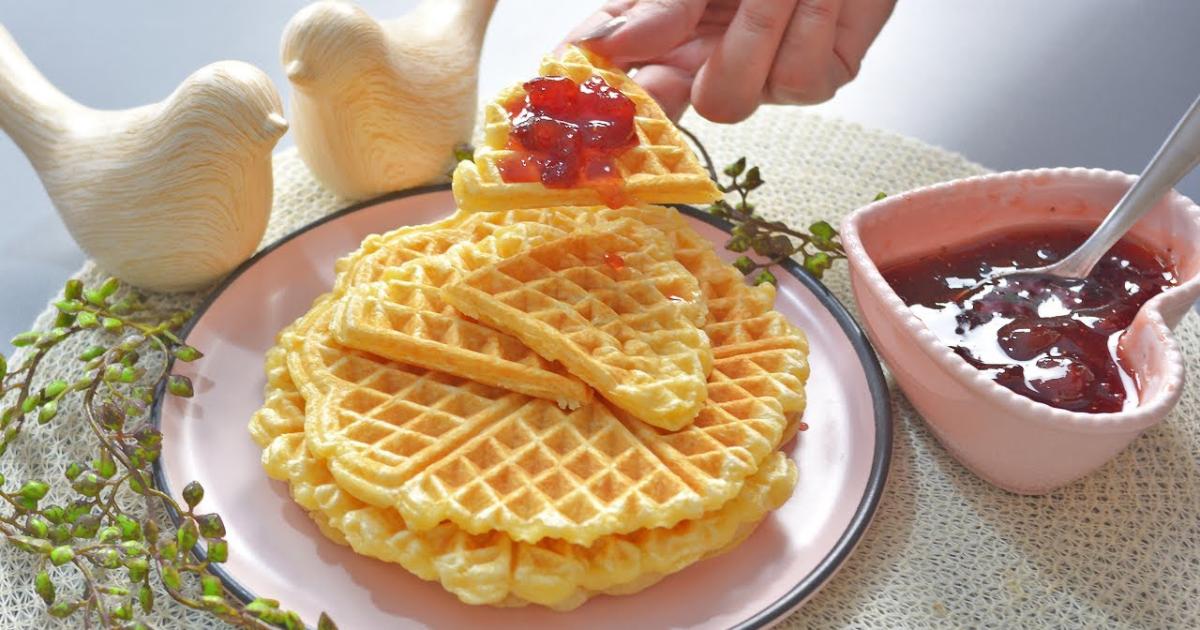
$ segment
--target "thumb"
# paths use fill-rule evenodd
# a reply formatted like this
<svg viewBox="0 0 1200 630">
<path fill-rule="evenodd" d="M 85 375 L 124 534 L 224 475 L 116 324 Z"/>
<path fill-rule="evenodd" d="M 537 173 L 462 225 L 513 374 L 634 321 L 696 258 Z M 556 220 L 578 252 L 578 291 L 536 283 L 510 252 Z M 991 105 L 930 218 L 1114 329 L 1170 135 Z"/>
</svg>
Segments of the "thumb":
<svg viewBox="0 0 1200 630">
<path fill-rule="evenodd" d="M 579 41 L 585 41 L 587 48 L 618 63 L 636 63 L 653 59 L 667 53 L 691 37 L 704 13 L 707 0 L 640 0 L 608 22 L 597 27 L 593 32 L 601 34 L 593 39 L 584 34 Z"/>
</svg>

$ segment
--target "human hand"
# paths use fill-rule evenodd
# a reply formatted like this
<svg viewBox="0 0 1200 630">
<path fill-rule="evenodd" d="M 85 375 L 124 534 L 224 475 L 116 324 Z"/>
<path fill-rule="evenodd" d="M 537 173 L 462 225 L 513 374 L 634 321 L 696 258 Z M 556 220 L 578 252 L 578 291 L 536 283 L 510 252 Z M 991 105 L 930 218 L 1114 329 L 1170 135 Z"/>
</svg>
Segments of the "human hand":
<svg viewBox="0 0 1200 630">
<path fill-rule="evenodd" d="M 748 118 L 761 103 L 811 104 L 825 101 L 857 75 L 863 57 L 892 12 L 894 0 L 611 0 L 574 30 L 568 38 L 604 56 L 623 69 L 637 68 L 635 78 L 675 120 L 692 104 L 700 115 L 715 122 L 732 123 Z"/>
</svg>

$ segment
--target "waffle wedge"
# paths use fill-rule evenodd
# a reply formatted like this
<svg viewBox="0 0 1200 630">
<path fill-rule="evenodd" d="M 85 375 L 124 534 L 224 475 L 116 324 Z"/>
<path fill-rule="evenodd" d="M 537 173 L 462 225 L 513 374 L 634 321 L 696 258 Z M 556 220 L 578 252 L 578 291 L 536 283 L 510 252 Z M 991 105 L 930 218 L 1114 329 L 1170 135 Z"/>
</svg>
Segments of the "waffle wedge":
<svg viewBox="0 0 1200 630">
<path fill-rule="evenodd" d="M 703 405 L 712 352 L 706 335 L 696 326 L 706 314 L 697 281 L 676 260 L 662 235 L 635 221 L 624 220 L 584 230 L 483 267 L 446 286 L 442 295 L 462 313 L 517 337 L 543 357 L 558 361 L 626 413 L 655 426 L 675 431 L 692 421 Z"/>
<path fill-rule="evenodd" d="M 383 271 L 384 280 L 352 286 L 337 304 L 332 329 L 339 343 L 398 361 L 451 374 L 536 397 L 553 400 L 566 407 L 577 407 L 591 398 L 590 390 L 560 365 L 542 358 L 514 337 L 465 318 L 442 299 L 442 287 L 460 276 L 467 261 L 462 260 L 464 246 L 472 244 L 466 236 L 442 255 L 418 257 Z M 478 265 L 508 257 L 544 241 L 564 236 L 564 232 L 548 224 L 521 222 L 498 229 L 470 247 L 471 263 Z M 487 232 L 475 229 L 474 235 Z"/>
<path fill-rule="evenodd" d="M 710 203 L 722 197 L 720 191 L 693 154 L 683 136 L 658 105 L 636 82 L 595 55 L 576 47 L 568 47 L 561 58 L 545 57 L 540 68 L 540 76 L 564 76 L 579 84 L 596 75 L 634 101 L 636 107 L 634 121 L 638 143 L 619 156 L 616 161 L 621 196 L 634 203 Z M 588 206 L 605 204 L 613 197 L 610 191 L 590 187 L 549 188 L 539 183 L 508 183 L 501 177 L 500 163 L 514 154 L 508 146 L 512 124 L 506 103 L 525 98 L 524 87 L 518 85 L 504 91 L 484 108 L 484 137 L 472 160 L 460 162 L 453 173 L 453 190 L 459 208 L 468 211 L 483 211 L 556 206 Z"/>
<path fill-rule="evenodd" d="M 262 437 L 264 467 L 271 477 L 288 482 L 295 501 L 306 510 L 325 536 L 364 555 L 396 563 L 425 580 L 437 581 L 465 603 L 513 606 L 532 603 L 567 611 L 597 593 L 627 594 L 635 592 L 699 560 L 728 551 L 744 540 L 768 512 L 780 506 L 790 495 L 796 480 L 795 466 L 779 452 L 770 457 L 736 497 L 718 509 L 668 528 L 644 529 L 629 534 L 601 537 L 588 547 L 545 538 L 537 543 L 519 542 L 500 532 L 472 535 L 448 522 L 426 531 L 411 531 L 398 511 L 365 504 L 340 487 L 324 462 L 307 450 L 303 432 L 303 402 L 286 371 L 282 350 L 268 354 L 267 404 L 251 421 L 253 435 Z M 301 400 L 300 407 L 279 402 Z"/>
</svg>

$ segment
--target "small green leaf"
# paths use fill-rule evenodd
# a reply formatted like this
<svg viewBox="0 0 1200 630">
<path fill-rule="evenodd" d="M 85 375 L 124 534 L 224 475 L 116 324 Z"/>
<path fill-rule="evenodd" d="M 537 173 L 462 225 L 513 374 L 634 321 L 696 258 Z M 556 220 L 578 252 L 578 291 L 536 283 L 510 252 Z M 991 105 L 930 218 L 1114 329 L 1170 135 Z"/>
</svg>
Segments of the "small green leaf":
<svg viewBox="0 0 1200 630">
<path fill-rule="evenodd" d="M 743 188 L 747 190 L 753 190 L 759 187 L 764 183 L 760 174 L 759 167 L 753 167 L 747 172 L 742 184 Z"/>
<path fill-rule="evenodd" d="M 133 616 L 133 610 L 131 604 L 128 602 L 124 602 L 113 609 L 111 613 L 112 616 L 117 619 L 127 621 L 131 620 Z M 120 589 L 126 592 L 122 594 L 128 595 L 128 589 Z"/>
<path fill-rule="evenodd" d="M 0 380 L 2 380 L 7 374 L 8 367 L 6 359 L 3 354 L 0 354 Z"/>
<path fill-rule="evenodd" d="M 120 543 L 121 550 L 129 557 L 138 557 L 146 554 L 146 547 L 140 540 L 127 540 Z"/>
<path fill-rule="evenodd" d="M 80 300 L 64 299 L 55 303 L 55 307 L 62 313 L 71 314 L 77 313 L 83 309 L 84 305 Z"/>
<path fill-rule="evenodd" d="M 41 334 L 35 331 L 28 331 L 19 334 L 12 338 L 10 342 L 14 347 L 26 347 L 37 343 L 41 339 Z"/>
<path fill-rule="evenodd" d="M 153 601 L 154 601 L 152 589 L 147 584 L 143 584 L 138 588 L 137 598 L 143 613 L 146 614 L 150 613 L 153 607 Z"/>
<path fill-rule="evenodd" d="M 196 481 L 192 481 L 185 486 L 182 492 L 182 497 L 189 508 L 195 508 L 202 500 L 204 496 L 204 490 L 201 484 Z"/>
<path fill-rule="evenodd" d="M 23 485 L 18 492 L 20 496 L 31 499 L 36 501 L 44 498 L 49 491 L 49 486 L 46 482 L 39 480 L 30 480 Z"/>
<path fill-rule="evenodd" d="M 185 362 L 191 362 L 199 359 L 203 357 L 203 355 L 200 351 L 193 347 L 184 345 L 176 348 L 173 352 L 174 356 L 179 360 Z"/>
<path fill-rule="evenodd" d="M 210 513 L 197 516 L 196 519 L 198 523 L 200 533 L 205 539 L 219 538 L 224 537 L 226 530 L 223 521 L 219 515 L 215 513 Z"/>
<path fill-rule="evenodd" d="M 81 280 L 72 278 L 65 282 L 63 293 L 63 298 L 70 300 L 77 300 L 82 296 L 83 284 Z"/>
<path fill-rule="evenodd" d="M 201 577 L 202 594 L 206 596 L 219 597 L 223 594 L 223 588 L 219 579 L 214 576 L 209 575 L 205 575 Z"/>
<path fill-rule="evenodd" d="M 886 198 L 889 195 L 885 192 L 880 192 L 875 195 L 875 196 L 872 201 L 875 202 L 875 201 L 879 201 Z"/>
<path fill-rule="evenodd" d="M 119 527 L 122 540 L 127 541 L 139 541 L 143 539 L 143 535 L 141 526 L 138 522 L 125 514 L 118 514 L 115 519 L 117 527 Z"/>
<path fill-rule="evenodd" d="M 101 566 L 107 569 L 118 569 L 121 565 L 121 554 L 115 549 L 110 548 L 99 551 L 99 561 Z"/>
<path fill-rule="evenodd" d="M 41 393 L 34 393 L 26 398 L 21 405 L 21 411 L 23 414 L 27 414 L 33 411 L 41 402 Z"/>
<path fill-rule="evenodd" d="M 53 548 L 50 553 L 49 556 L 51 563 L 55 566 L 60 566 L 72 561 L 75 556 L 74 550 L 69 546 L 64 545 Z"/>
<path fill-rule="evenodd" d="M 751 240 L 749 236 L 735 234 L 732 238 L 728 240 L 725 246 L 728 250 L 738 253 L 746 252 L 751 247 Z"/>
<path fill-rule="evenodd" d="M 72 462 L 65 468 L 65 475 L 67 479 L 73 481 L 81 475 L 85 468 L 79 462 Z"/>
<path fill-rule="evenodd" d="M 121 378 L 122 366 L 118 364 L 110 364 L 104 367 L 103 381 L 111 383 L 116 382 Z"/>
<path fill-rule="evenodd" d="M 26 526 L 26 531 L 31 535 L 35 537 L 44 539 L 48 537 L 49 533 L 49 523 L 44 519 L 35 517 L 30 519 Z"/>
<path fill-rule="evenodd" d="M 77 538 L 89 539 L 95 536 L 101 524 L 100 519 L 97 515 L 92 514 L 88 514 L 77 520 L 71 534 Z"/>
<path fill-rule="evenodd" d="M 65 545 L 71 540 L 72 536 L 71 528 L 66 522 L 52 526 L 48 533 L 48 540 L 55 545 Z"/>
<path fill-rule="evenodd" d="M 48 614 L 56 618 L 66 618 L 73 614 L 82 604 L 82 602 L 74 602 L 58 601 L 47 609 Z"/>
<path fill-rule="evenodd" d="M 101 321 L 102 327 L 107 331 L 112 332 L 116 332 L 122 329 L 124 322 L 120 319 L 113 317 L 104 317 Z"/>
<path fill-rule="evenodd" d="M 736 259 L 731 265 L 744 274 L 750 273 L 755 267 L 754 261 L 747 256 L 743 255 Z"/>
<path fill-rule="evenodd" d="M 741 157 L 736 161 L 723 169 L 724 175 L 735 178 L 742 174 L 746 166 L 746 157 Z"/>
<path fill-rule="evenodd" d="M 829 269 L 832 263 L 832 259 L 829 255 L 822 252 L 819 252 L 805 257 L 803 264 L 806 270 L 818 279 L 822 277 L 824 272 Z"/>
<path fill-rule="evenodd" d="M 162 583 L 169 589 L 178 591 L 181 586 L 181 579 L 178 571 L 173 565 L 166 565 L 161 568 Z"/>
<path fill-rule="evenodd" d="M 89 311 L 81 311 L 76 316 L 75 323 L 82 328 L 87 329 L 94 328 L 100 324 L 98 317 L 93 313 Z"/>
<path fill-rule="evenodd" d="M 46 540 L 25 536 L 7 536 L 9 543 L 21 550 L 30 553 L 46 554 L 54 547 Z"/>
<path fill-rule="evenodd" d="M 213 539 L 208 541 L 207 558 L 209 562 L 218 564 L 228 561 L 228 543 L 223 539 Z"/>
<path fill-rule="evenodd" d="M 145 578 L 149 570 L 149 564 L 145 557 L 133 557 L 126 560 L 125 563 L 128 573 L 129 580 L 132 582 L 140 582 Z"/>
<path fill-rule="evenodd" d="M 777 281 L 776 277 L 768 270 L 763 269 L 754 279 L 754 285 L 769 284 L 775 285 Z"/>
<path fill-rule="evenodd" d="M 89 471 L 79 476 L 79 478 L 71 482 L 72 489 L 85 497 L 96 497 L 104 486 L 104 481 L 96 473 Z"/>
<path fill-rule="evenodd" d="M 189 519 L 180 525 L 176 537 L 179 548 L 186 550 L 190 549 L 197 544 L 199 537 L 199 529 L 196 523 Z"/>
<path fill-rule="evenodd" d="M 168 379 L 167 388 L 170 393 L 175 396 L 184 398 L 188 398 L 192 397 L 194 393 L 191 381 L 188 377 L 176 374 L 172 374 Z"/>
<path fill-rule="evenodd" d="M 70 523 L 75 523 L 81 518 L 91 513 L 92 503 L 85 500 L 76 500 L 68 507 L 64 515 L 64 521 Z"/>
<path fill-rule="evenodd" d="M 322 612 L 319 617 L 317 630 L 338 630 L 336 625 L 328 615 L 324 612 Z"/>
<path fill-rule="evenodd" d="M 97 411 L 97 418 L 102 427 L 110 431 L 120 431 L 123 427 L 127 418 L 125 411 L 113 401 L 107 400 L 100 405 Z"/>
<path fill-rule="evenodd" d="M 101 529 L 97 536 L 97 540 L 102 543 L 110 543 L 120 538 L 120 529 L 114 526 L 106 526 Z"/>
<path fill-rule="evenodd" d="M 56 418 L 58 411 L 58 404 L 56 400 L 51 400 L 43 405 L 40 409 L 38 415 L 38 420 L 39 424 L 45 424 Z"/>
<path fill-rule="evenodd" d="M 110 452 L 106 450 L 102 450 L 100 458 L 96 462 L 96 471 L 98 475 L 104 479 L 110 479 L 117 473 L 117 465 Z"/>
<path fill-rule="evenodd" d="M 114 277 L 108 277 L 101 285 L 97 291 L 105 298 L 112 296 L 120 287 L 120 281 Z"/>
<path fill-rule="evenodd" d="M 67 389 L 68 387 L 67 381 L 59 379 L 51 382 L 45 388 L 45 397 L 49 399 L 59 398 Z"/>
<path fill-rule="evenodd" d="M 47 571 L 43 570 L 38 572 L 35 578 L 35 591 L 47 606 L 54 603 L 56 596 L 56 591 L 55 586 Z"/>
<path fill-rule="evenodd" d="M 54 505 L 47 507 L 42 510 L 42 516 L 51 523 L 60 523 L 64 521 L 65 511 L 61 506 Z"/>
</svg>

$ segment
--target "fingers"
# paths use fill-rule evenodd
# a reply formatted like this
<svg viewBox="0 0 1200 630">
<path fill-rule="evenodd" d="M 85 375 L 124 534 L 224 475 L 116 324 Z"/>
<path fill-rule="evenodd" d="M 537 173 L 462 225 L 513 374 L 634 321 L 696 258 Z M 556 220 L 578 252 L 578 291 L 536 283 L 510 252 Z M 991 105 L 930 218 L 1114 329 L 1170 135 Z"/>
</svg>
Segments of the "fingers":
<svg viewBox="0 0 1200 630">
<path fill-rule="evenodd" d="M 843 0 L 844 4 L 839 19 L 838 33 L 833 49 L 835 61 L 843 65 L 850 80 L 856 77 L 868 49 L 872 44 L 889 18 L 895 6 L 895 0 Z"/>
<path fill-rule="evenodd" d="M 708 0 L 642 0 L 638 2 L 612 3 L 605 8 L 619 12 L 611 14 L 626 18 L 625 23 L 606 35 L 586 41 L 586 45 L 589 49 L 610 59 L 619 64 L 635 64 L 662 56 L 691 37 L 704 12 Z"/>
<path fill-rule="evenodd" d="M 850 80 L 851 69 L 834 58 L 834 49 L 839 33 L 839 20 L 843 0 L 799 0 L 792 15 L 777 53 L 764 95 L 770 102 L 785 103 L 815 103 L 828 100 L 841 85 Z"/>
<path fill-rule="evenodd" d="M 691 94 L 693 104 L 699 114 L 713 121 L 729 123 L 743 120 L 755 111 L 762 96 L 776 53 L 798 0 L 743 0 L 725 34 L 697 75 Z"/>
<path fill-rule="evenodd" d="M 695 74 L 710 55 L 719 38 L 712 36 L 705 36 L 691 40 L 662 56 L 639 68 L 633 77 L 660 105 L 669 118 L 676 121 L 683 114 L 689 104 L 692 85 L 695 79 Z"/>
<path fill-rule="evenodd" d="M 639 84 L 656 100 L 669 119 L 676 120 L 686 111 L 689 103 L 690 93 L 694 77 L 690 72 L 677 67 L 666 65 L 648 65 L 638 69 L 633 79 Z"/>
</svg>

